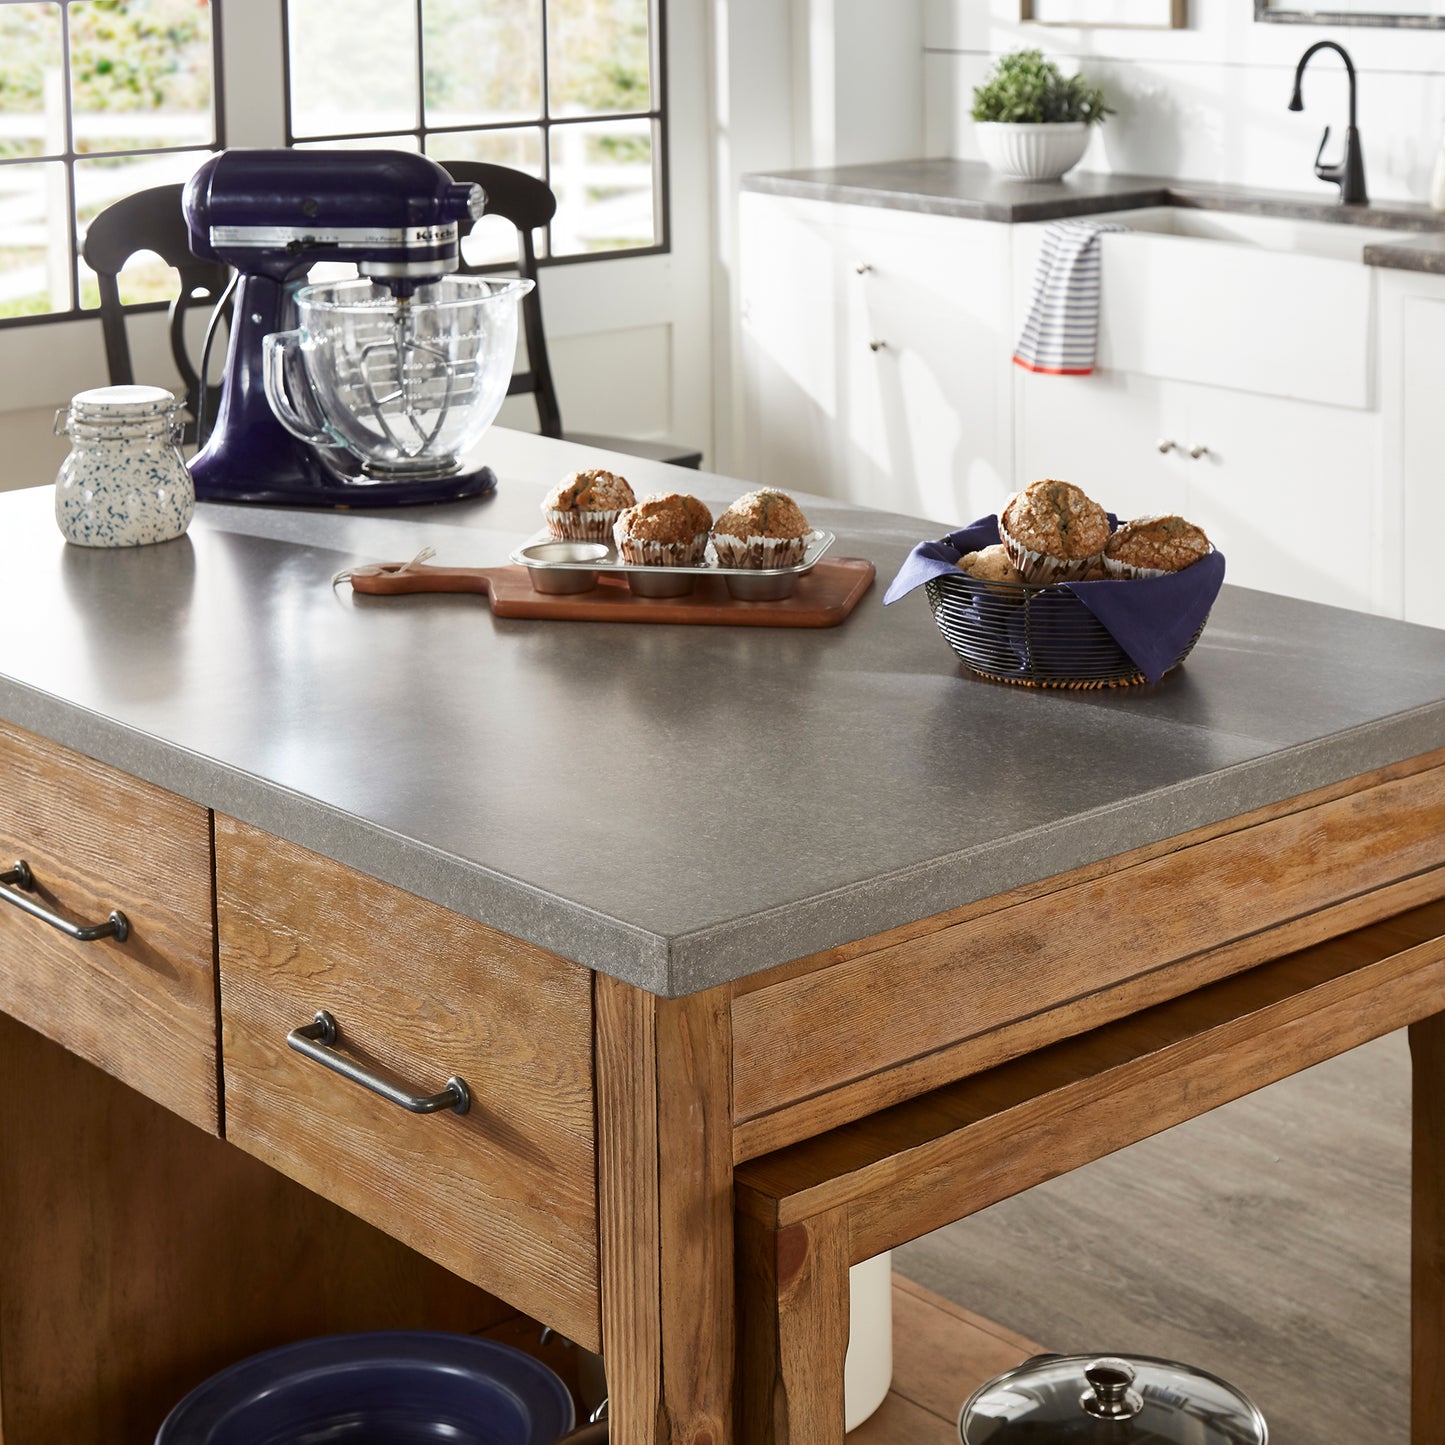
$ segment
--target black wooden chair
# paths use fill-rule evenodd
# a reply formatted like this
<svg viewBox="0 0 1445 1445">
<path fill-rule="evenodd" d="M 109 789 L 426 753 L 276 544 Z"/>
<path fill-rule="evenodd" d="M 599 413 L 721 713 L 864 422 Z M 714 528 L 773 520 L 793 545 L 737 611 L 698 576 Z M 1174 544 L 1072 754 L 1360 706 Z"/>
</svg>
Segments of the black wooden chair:
<svg viewBox="0 0 1445 1445">
<path fill-rule="evenodd" d="M 701 450 L 664 442 L 564 431 L 542 323 L 540 288 L 536 285 L 520 305 L 528 358 L 527 370 L 514 373 L 507 394 L 534 394 L 541 434 L 585 445 L 694 469 L 701 465 Z M 447 161 L 442 163 L 457 181 L 478 184 L 488 193 L 487 215 L 499 215 L 514 225 L 518 234 L 520 274 L 536 283 L 539 277 L 532 232 L 550 222 L 557 209 L 556 196 L 543 180 L 511 168 L 481 162 Z M 472 275 L 485 268 L 463 262 L 460 269 Z"/>
<path fill-rule="evenodd" d="M 193 256 L 181 207 L 182 183 L 157 186 L 122 198 L 97 215 L 88 228 L 83 247 L 84 259 L 98 277 L 101 322 L 110 384 L 133 385 L 135 378 L 116 277 L 131 256 L 140 251 L 154 252 L 180 273 L 180 290 L 169 309 L 169 338 L 173 358 L 185 387 L 185 406 L 191 417 L 182 440 L 195 442 L 196 418 L 201 415 L 203 380 L 190 358 L 186 335 L 186 316 L 194 307 L 212 311 L 227 286 L 229 267 Z M 214 419 L 220 388 L 217 384 L 204 388 L 205 416 Z"/>
</svg>

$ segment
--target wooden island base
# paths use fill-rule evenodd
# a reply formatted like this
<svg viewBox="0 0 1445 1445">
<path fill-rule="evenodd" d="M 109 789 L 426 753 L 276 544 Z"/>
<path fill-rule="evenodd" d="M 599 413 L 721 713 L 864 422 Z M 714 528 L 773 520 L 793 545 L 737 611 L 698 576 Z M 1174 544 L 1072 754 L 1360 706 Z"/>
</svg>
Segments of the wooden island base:
<svg viewBox="0 0 1445 1445">
<path fill-rule="evenodd" d="M 576 1354 L 559 1335 L 543 1344 L 539 1324 L 247 1156 L 200 1131 L 42 1037 L 0 1015 L 0 1123 L 7 1146 L 0 1158 L 0 1351 L 6 1365 L 0 1404 L 0 1439 L 5 1445 L 100 1439 L 148 1445 L 171 1406 L 208 1375 L 251 1353 L 321 1333 L 387 1328 L 433 1328 L 480 1334 L 520 1347 L 548 1363 L 580 1395 Z M 889 1397 L 851 1438 L 858 1445 L 951 1445 L 959 1405 L 976 1386 L 1042 1348 L 897 1275 L 893 1287 L 895 1370 Z"/>
<path fill-rule="evenodd" d="M 533 1349 L 539 1319 L 606 1356 L 613 1439 L 634 1445 L 840 1445 L 848 1265 L 1394 1028 L 1411 1025 L 1414 1100 L 1413 1445 L 1440 1445 L 1445 1376 L 1445 751 L 1419 757 L 681 999 L 660 998 L 1 724 L 0 860 L 28 858 L 45 910 L 77 920 L 126 909 L 129 937 L 74 942 L 12 899 L 0 911 L 0 1445 L 148 1445 L 167 1409 L 203 1378 L 244 1355 L 311 1334 L 391 1325 L 497 1332 Z M 895 1392 L 860 1441 L 946 1440 L 964 1395 L 1033 1348 L 902 1285 Z M 323 1009 L 339 1020 L 338 1049 L 352 1065 L 426 1093 L 465 1077 L 474 1105 L 468 1113 L 409 1114 L 286 1047 L 287 1034 Z"/>
</svg>

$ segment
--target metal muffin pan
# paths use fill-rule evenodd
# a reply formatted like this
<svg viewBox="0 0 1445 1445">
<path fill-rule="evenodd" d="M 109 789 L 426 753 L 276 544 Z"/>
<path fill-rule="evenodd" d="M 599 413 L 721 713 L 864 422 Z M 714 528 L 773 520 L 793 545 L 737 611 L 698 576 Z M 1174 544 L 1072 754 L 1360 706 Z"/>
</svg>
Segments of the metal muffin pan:
<svg viewBox="0 0 1445 1445">
<path fill-rule="evenodd" d="M 587 592 L 596 586 L 601 573 L 624 575 L 633 594 L 654 599 L 689 595 L 699 577 L 723 577 L 732 598 L 750 601 L 777 601 L 793 595 L 799 578 L 807 574 L 836 540 L 835 534 L 817 529 L 811 535 L 802 561 L 793 567 L 770 569 L 731 568 L 719 566 L 711 541 L 702 564 L 684 567 L 651 566 L 624 562 L 613 548 L 602 543 L 557 540 L 544 528 L 509 555 L 512 562 L 527 568 L 532 587 L 538 592 L 553 595 Z"/>
</svg>

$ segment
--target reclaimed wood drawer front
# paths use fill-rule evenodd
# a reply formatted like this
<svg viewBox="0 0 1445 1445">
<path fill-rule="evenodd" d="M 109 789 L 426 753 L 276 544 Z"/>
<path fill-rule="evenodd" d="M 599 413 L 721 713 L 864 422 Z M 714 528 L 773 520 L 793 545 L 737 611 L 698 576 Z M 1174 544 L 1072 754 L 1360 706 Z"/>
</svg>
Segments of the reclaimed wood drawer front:
<svg viewBox="0 0 1445 1445">
<path fill-rule="evenodd" d="M 752 1158 L 1039 1047 L 1196 988 L 1282 954 L 1445 895 L 1445 768 L 1437 766 L 1335 788 L 1325 802 L 1265 810 L 1230 830 L 1147 849 L 1107 871 L 1067 875 L 992 908 L 982 905 L 959 922 L 819 964 L 736 996 L 733 1003 L 735 1158 Z"/>
<path fill-rule="evenodd" d="M 85 924 L 102 923 L 117 909 L 128 921 L 127 938 L 80 942 L 0 899 L 0 1009 L 211 1133 L 219 1130 L 216 1006 L 212 924 L 210 815 L 207 810 L 17 728 L 0 724 L 0 871 L 24 861 L 34 884 L 22 893 L 56 915 Z"/>
<path fill-rule="evenodd" d="M 229 1140 L 452 1270 L 592 1349 L 600 1348 L 591 975 L 574 964 L 238 822 L 216 817 L 216 859 L 226 1131 Z M 338 1026 L 337 1053 L 417 1093 L 434 1094 L 455 1074 L 472 1093 L 468 1113 L 411 1114 L 287 1047 L 288 1031 L 310 1023 L 319 1009 L 332 1014 Z"/>
</svg>

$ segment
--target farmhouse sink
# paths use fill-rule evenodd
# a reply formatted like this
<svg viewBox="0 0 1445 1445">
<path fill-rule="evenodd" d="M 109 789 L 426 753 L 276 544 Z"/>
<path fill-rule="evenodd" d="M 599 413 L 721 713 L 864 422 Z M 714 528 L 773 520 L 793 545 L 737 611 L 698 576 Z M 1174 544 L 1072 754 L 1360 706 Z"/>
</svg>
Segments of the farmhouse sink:
<svg viewBox="0 0 1445 1445">
<path fill-rule="evenodd" d="M 1310 221 L 1171 206 L 1108 213 L 1091 219 L 1121 224 L 1134 231 L 1235 245 L 1326 259 L 1361 263 L 1366 246 L 1418 243 L 1418 235 L 1356 224 Z"/>
<path fill-rule="evenodd" d="M 1364 247 L 1396 240 L 1400 233 L 1343 223 L 1316 222 L 1180 207 L 1162 207 L 1105 213 L 1092 218 L 1127 228 L 1102 237 L 1098 363 L 1103 368 L 1355 408 L 1372 406 L 1370 362 L 1374 304 L 1373 269 L 1362 264 Z M 1032 265 L 1021 255 L 1023 275 L 1032 276 Z"/>
</svg>

